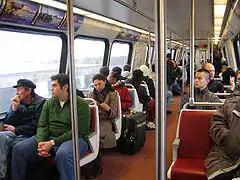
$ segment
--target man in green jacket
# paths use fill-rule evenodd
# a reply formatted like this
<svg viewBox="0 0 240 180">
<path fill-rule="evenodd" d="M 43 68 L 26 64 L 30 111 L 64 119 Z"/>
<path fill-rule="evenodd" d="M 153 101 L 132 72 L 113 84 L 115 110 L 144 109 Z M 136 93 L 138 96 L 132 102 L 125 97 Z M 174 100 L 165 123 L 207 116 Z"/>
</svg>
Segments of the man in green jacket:
<svg viewBox="0 0 240 180">
<path fill-rule="evenodd" d="M 12 174 L 11 178 L 14 180 L 25 180 L 27 168 L 29 164 L 31 165 L 38 162 L 51 155 L 55 156 L 56 164 L 59 171 L 61 180 L 74 180 L 73 153 L 72 137 L 71 116 L 70 108 L 69 89 L 69 79 L 68 75 L 60 74 L 51 77 L 52 85 L 52 97 L 44 104 L 42 112 L 39 121 L 36 136 L 30 138 L 20 142 L 13 148 L 12 155 Z M 90 111 L 87 102 L 77 96 L 77 113 L 78 121 L 79 137 L 80 157 L 83 157 L 88 150 L 88 144 L 84 139 L 90 132 Z"/>
</svg>

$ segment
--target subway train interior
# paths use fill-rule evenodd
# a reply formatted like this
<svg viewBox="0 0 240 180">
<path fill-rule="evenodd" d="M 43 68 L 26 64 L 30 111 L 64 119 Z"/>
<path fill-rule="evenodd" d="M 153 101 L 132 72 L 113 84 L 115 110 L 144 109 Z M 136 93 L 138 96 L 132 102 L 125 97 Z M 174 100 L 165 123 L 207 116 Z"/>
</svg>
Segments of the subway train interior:
<svg viewBox="0 0 240 180">
<path fill-rule="evenodd" d="M 217 106 L 221 108 L 234 91 L 229 92 L 234 82 L 236 87 L 240 79 L 238 72 L 240 68 L 240 0 L 77 0 L 73 1 L 55 0 L 0 0 L 0 120 L 1 126 L 0 139 L 0 170 L 6 165 L 5 175 L 0 171 L 0 179 L 10 179 L 15 180 L 12 175 L 14 163 L 11 159 L 13 144 L 5 153 L 3 140 L 5 132 L 10 130 L 5 128 L 6 115 L 12 110 L 12 98 L 16 96 L 16 89 L 12 87 L 21 79 L 28 79 L 36 85 L 35 93 L 47 100 L 51 100 L 53 86 L 51 76 L 61 73 L 69 74 L 70 86 L 72 82 L 78 91 L 83 92 L 91 110 L 91 134 L 88 138 L 89 151 L 80 160 L 78 164 L 74 164 L 72 170 L 77 180 L 77 168 L 80 179 L 117 180 L 150 180 L 154 179 L 183 180 L 207 180 L 215 177 L 206 173 L 205 160 L 214 143 L 209 133 L 210 123 L 212 116 L 217 110 L 213 108 L 209 110 L 198 108 L 204 105 L 213 107 Z M 101 147 L 102 129 L 99 103 L 92 99 L 88 99 L 88 94 L 97 91 L 94 76 L 99 73 L 102 67 L 108 67 L 110 75 L 105 78 L 111 84 L 110 79 L 111 72 L 119 73 L 118 81 L 127 87 L 132 104 L 125 113 L 145 114 L 145 119 L 143 123 L 135 125 L 131 137 L 135 137 L 126 142 L 134 141 L 132 149 L 144 135 L 143 144 L 139 150 L 133 153 L 124 153 L 119 149 L 128 147 L 121 144 L 122 140 L 126 140 L 126 134 L 129 130 L 126 124 L 129 116 L 125 114 L 121 105 L 124 101 L 119 92 L 117 104 L 118 110 L 116 120 L 111 121 L 116 138 L 116 147 L 105 149 Z M 224 91 L 212 92 L 221 100 L 215 104 L 205 99 L 198 103 L 197 96 L 194 102 L 196 80 L 195 73 L 207 63 L 213 64 L 215 75 L 214 80 L 223 83 Z M 43 162 L 28 166 L 26 179 L 35 179 L 64 180 L 54 159 L 46 158 Z M 143 102 L 134 78 L 140 68 L 143 77 L 148 77 L 153 83 L 151 88 L 147 82 L 138 83 L 146 91 L 145 95 L 149 98 L 148 102 Z M 101 152 L 101 171 L 94 176 L 94 170 L 89 170 L 88 165 L 94 163 L 97 158 Z M 225 78 L 224 73 L 231 70 L 234 75 Z M 189 94 L 186 104 L 182 106 L 182 100 Z M 161 19 L 160 8 L 165 14 L 165 18 Z M 121 67 L 120 72 L 115 72 L 116 67 Z M 159 142 L 166 142 L 160 145 L 165 151 L 161 151 Z M 70 88 L 71 93 L 76 95 L 76 91 Z M 208 74 L 211 80 L 211 71 L 207 69 Z M 125 76 L 124 72 L 132 75 L 132 77 Z M 71 12 L 73 22 L 68 22 L 70 18 Z M 165 31 L 157 31 L 163 26 Z M 11 131 L 19 139 L 17 132 Z M 75 106 L 71 98 L 71 107 Z M 73 108 L 69 113 L 74 114 Z M 167 83 L 170 77 L 171 84 Z M 159 43 L 163 38 L 165 42 Z M 154 93 L 150 94 L 153 87 Z M 134 123 L 139 123 L 137 118 Z M 163 48 L 158 44 L 164 44 Z M 128 71 L 123 67 L 129 67 Z M 69 7 L 72 2 L 73 8 Z M 164 110 L 160 108 L 164 105 Z"/>
</svg>

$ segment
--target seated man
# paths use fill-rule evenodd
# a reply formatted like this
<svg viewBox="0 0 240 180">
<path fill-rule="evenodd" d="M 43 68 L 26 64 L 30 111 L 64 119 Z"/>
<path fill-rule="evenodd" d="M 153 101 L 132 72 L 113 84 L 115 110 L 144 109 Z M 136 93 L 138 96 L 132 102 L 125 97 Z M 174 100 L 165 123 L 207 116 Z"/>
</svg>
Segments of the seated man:
<svg viewBox="0 0 240 180">
<path fill-rule="evenodd" d="M 221 102 L 217 96 L 212 92 L 209 91 L 207 86 L 210 80 L 209 79 L 210 76 L 209 71 L 208 71 L 204 69 L 198 69 L 195 75 L 194 88 L 195 86 L 194 93 L 194 98 L 195 102 Z M 187 94 L 182 97 L 181 102 L 180 109 L 182 109 L 184 104 L 189 102 L 189 94 Z M 197 109 L 215 109 L 219 107 L 211 106 L 197 106 Z"/>
<path fill-rule="evenodd" d="M 239 132 L 240 126 L 239 122 L 240 116 L 240 96 L 234 96 L 236 97 L 229 98 L 221 109 L 216 112 L 211 119 L 210 134 L 212 138 L 215 143 L 214 147 L 211 150 L 206 159 L 205 164 L 207 178 L 213 180 L 231 180 L 236 177 L 240 177 L 239 161 L 240 157 L 240 145 Z"/>
<path fill-rule="evenodd" d="M 32 165 L 52 155 L 55 156 L 56 164 L 59 171 L 61 180 L 74 180 L 73 154 L 72 135 L 71 112 L 70 108 L 69 89 L 69 79 L 68 75 L 62 74 L 58 74 L 51 77 L 52 85 L 52 97 L 44 104 L 42 112 L 39 121 L 36 136 L 26 139 L 15 145 L 12 151 L 12 180 L 25 180 L 28 165 Z M 80 157 L 83 157 L 88 150 L 88 145 L 84 137 L 90 133 L 90 112 L 89 107 L 86 101 L 79 97 L 77 97 L 77 110 L 79 137 Z"/>
<path fill-rule="evenodd" d="M 214 64 L 209 63 L 205 63 L 203 66 L 203 69 L 205 69 L 209 71 L 210 75 L 210 80 L 208 84 L 208 87 L 209 91 L 213 92 L 214 93 L 224 93 L 224 86 L 222 82 L 220 81 L 218 81 L 214 80 L 215 74 L 215 69 L 213 65 Z"/>
<path fill-rule="evenodd" d="M 17 85 L 12 87 L 16 88 L 16 96 L 11 99 L 12 104 L 10 110 L 8 111 L 4 121 L 4 129 L 0 133 L 0 144 L 1 142 L 0 151 L 0 179 L 4 179 L 6 175 L 7 163 L 7 157 L 10 150 L 18 143 L 22 140 L 30 137 L 36 134 L 37 122 L 39 118 L 42 108 L 43 104 L 45 103 L 45 99 L 35 94 L 34 90 L 36 86 L 32 81 L 25 79 L 21 79 L 17 81 Z"/>
<path fill-rule="evenodd" d="M 128 80 L 126 79 L 131 79 L 132 77 L 132 73 L 130 72 L 131 70 L 131 66 L 127 64 L 123 66 L 123 71 L 121 73 L 121 77 L 122 75 L 123 79 Z"/>
</svg>

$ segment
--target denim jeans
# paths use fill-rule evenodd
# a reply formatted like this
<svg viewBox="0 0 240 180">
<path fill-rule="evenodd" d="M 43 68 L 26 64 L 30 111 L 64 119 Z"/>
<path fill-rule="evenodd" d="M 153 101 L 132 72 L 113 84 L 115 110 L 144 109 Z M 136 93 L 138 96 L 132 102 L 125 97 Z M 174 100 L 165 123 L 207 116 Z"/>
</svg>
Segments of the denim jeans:
<svg viewBox="0 0 240 180">
<path fill-rule="evenodd" d="M 14 146 L 22 140 L 26 139 L 27 137 L 22 135 L 18 136 L 10 131 L 0 131 L 0 179 L 5 178 L 6 176 L 7 164 L 7 160 L 8 154 Z"/>
<path fill-rule="evenodd" d="M 39 162 L 45 158 L 38 155 L 37 147 L 38 145 L 36 139 L 35 141 L 35 137 L 32 137 L 22 141 L 15 146 L 14 147 L 12 151 L 12 168 L 11 179 L 14 180 L 25 180 L 27 168 L 29 164 L 31 165 Z M 60 174 L 60 180 L 74 180 L 73 151 L 72 139 L 61 144 L 60 146 L 54 147 L 54 152 L 56 163 L 56 165 Z M 79 141 L 80 152 L 80 157 L 83 157 L 84 155 L 88 150 L 88 145 L 86 141 L 80 138 Z"/>
</svg>

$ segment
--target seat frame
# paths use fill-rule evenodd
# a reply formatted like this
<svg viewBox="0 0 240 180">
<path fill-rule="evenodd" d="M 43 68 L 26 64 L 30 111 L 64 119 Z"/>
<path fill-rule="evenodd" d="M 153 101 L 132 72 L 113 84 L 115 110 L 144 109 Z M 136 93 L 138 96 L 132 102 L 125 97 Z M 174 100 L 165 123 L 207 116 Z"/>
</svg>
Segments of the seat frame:
<svg viewBox="0 0 240 180">
<path fill-rule="evenodd" d="M 187 109 L 182 109 L 179 115 L 178 123 L 177 128 L 176 137 L 174 141 L 173 140 L 172 149 L 172 162 L 167 172 L 167 179 L 171 180 L 172 167 L 173 167 L 175 163 L 178 158 L 178 150 L 181 143 L 181 141 L 179 137 L 180 126 L 181 122 L 181 118 L 183 111 L 198 111 L 213 112 L 217 112 L 214 110 L 199 110 L 193 109 L 195 110 Z"/>
</svg>

